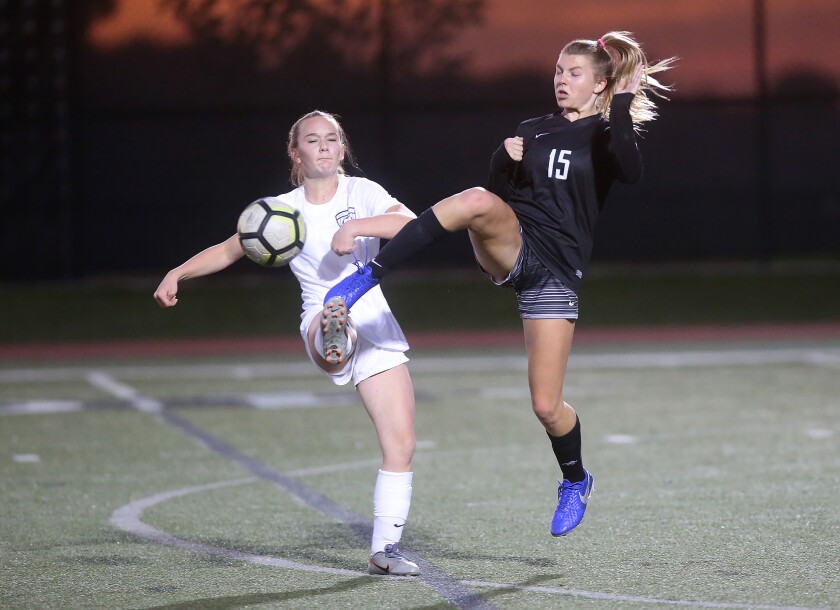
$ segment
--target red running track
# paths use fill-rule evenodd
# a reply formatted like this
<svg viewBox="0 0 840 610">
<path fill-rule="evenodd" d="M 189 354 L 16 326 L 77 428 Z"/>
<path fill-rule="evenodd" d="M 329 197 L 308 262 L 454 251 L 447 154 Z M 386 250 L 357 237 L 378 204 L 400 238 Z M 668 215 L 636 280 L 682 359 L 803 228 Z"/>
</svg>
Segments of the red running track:
<svg viewBox="0 0 840 610">
<path fill-rule="evenodd" d="M 98 358 L 192 356 L 210 356 L 249 353 L 273 353 L 304 352 L 300 337 L 273 336 L 260 338 L 211 338 L 58 343 L 0 344 L 0 360 L 73 359 Z M 763 341 L 820 340 L 840 339 L 840 322 L 807 324 L 773 324 L 726 326 L 722 325 L 650 327 L 580 328 L 575 334 L 575 345 L 622 344 L 640 343 L 651 344 L 665 343 Z M 459 331 L 408 334 L 408 339 L 412 347 L 448 349 L 486 347 L 524 347 L 522 332 L 518 331 Z"/>
</svg>

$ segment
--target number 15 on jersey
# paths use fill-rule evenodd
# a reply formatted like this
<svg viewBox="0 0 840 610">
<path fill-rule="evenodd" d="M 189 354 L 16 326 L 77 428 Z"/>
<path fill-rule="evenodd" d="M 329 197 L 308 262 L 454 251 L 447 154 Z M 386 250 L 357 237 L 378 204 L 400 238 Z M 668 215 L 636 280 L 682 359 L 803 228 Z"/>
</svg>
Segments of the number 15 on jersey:
<svg viewBox="0 0 840 610">
<path fill-rule="evenodd" d="M 552 149 L 550 154 L 548 166 L 548 177 L 560 180 L 565 180 L 567 177 L 570 161 L 567 157 L 573 152 L 569 150 L 560 150 L 558 154 L 557 149 Z"/>
</svg>

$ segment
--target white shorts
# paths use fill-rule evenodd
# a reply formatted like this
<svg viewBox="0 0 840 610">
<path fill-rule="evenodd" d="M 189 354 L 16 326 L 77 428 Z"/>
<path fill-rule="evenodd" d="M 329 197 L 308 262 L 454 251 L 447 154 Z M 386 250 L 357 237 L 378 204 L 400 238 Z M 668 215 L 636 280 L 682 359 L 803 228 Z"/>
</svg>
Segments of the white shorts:
<svg viewBox="0 0 840 610">
<path fill-rule="evenodd" d="M 362 335 L 357 336 L 351 356 L 342 369 L 335 373 L 327 372 L 316 363 L 322 359 L 316 357 L 311 351 L 307 335 L 303 329 L 307 329 L 315 317 L 321 315 L 321 309 L 308 311 L 301 326 L 301 332 L 307 355 L 316 367 L 330 378 L 337 385 L 345 385 L 352 379 L 355 386 L 370 377 L 410 361 L 403 351 L 384 349 L 375 345 Z"/>
</svg>

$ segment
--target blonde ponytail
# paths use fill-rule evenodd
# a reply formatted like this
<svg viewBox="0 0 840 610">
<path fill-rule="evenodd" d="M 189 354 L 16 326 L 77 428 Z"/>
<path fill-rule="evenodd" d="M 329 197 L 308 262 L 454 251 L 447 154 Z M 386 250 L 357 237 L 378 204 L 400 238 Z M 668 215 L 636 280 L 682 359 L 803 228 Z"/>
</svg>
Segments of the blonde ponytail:
<svg viewBox="0 0 840 610">
<path fill-rule="evenodd" d="M 605 119 L 609 119 L 609 109 L 618 83 L 631 77 L 636 66 L 640 64 L 645 66 L 642 82 L 631 104 L 630 113 L 634 126 L 638 128 L 641 123 L 654 120 L 657 116 L 656 105 L 650 94 L 666 99 L 664 94 L 672 90 L 671 86 L 660 83 L 653 75 L 670 69 L 677 58 L 672 57 L 650 65 L 639 43 L 634 40 L 630 32 L 622 31 L 613 31 L 605 34 L 596 40 L 575 40 L 565 46 L 562 53 L 569 55 L 588 55 L 592 61 L 595 80 L 607 79 L 607 85 L 596 102 L 598 110 Z"/>
</svg>

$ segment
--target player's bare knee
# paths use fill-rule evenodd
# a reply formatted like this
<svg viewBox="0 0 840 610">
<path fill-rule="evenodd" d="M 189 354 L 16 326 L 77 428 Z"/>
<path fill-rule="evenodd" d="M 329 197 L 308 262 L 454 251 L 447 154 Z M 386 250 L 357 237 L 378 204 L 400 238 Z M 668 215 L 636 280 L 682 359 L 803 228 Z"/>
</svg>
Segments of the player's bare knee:
<svg viewBox="0 0 840 610">
<path fill-rule="evenodd" d="M 471 218 L 479 218 L 485 215 L 491 211 L 493 206 L 493 195 L 485 189 L 480 187 L 474 187 L 460 193 L 462 200 L 461 204 L 467 215 Z"/>
<path fill-rule="evenodd" d="M 414 451 L 414 443 L 412 439 L 411 443 L 401 444 L 397 446 L 389 446 L 383 453 L 384 462 L 388 464 L 391 469 L 402 471 L 410 470 L 412 464 Z"/>
<path fill-rule="evenodd" d="M 415 449 L 416 445 L 414 436 L 412 435 L 408 438 L 401 439 L 400 455 L 402 459 L 406 464 L 410 464 L 412 462 Z"/>
<path fill-rule="evenodd" d="M 532 407 L 535 414 L 539 421 L 548 429 L 554 429 L 562 418 L 563 412 L 563 401 L 541 399 L 535 396 L 532 400 Z"/>
<path fill-rule="evenodd" d="M 461 192 L 452 198 L 454 205 L 450 207 L 450 213 L 457 218 L 457 225 L 460 227 L 468 227 L 488 213 L 491 208 L 492 197 L 490 193 L 481 187 L 474 187 Z"/>
<path fill-rule="evenodd" d="M 395 455 L 412 456 L 415 449 L 416 439 L 413 430 L 397 431 L 392 430 L 388 434 L 388 447 Z"/>
</svg>

